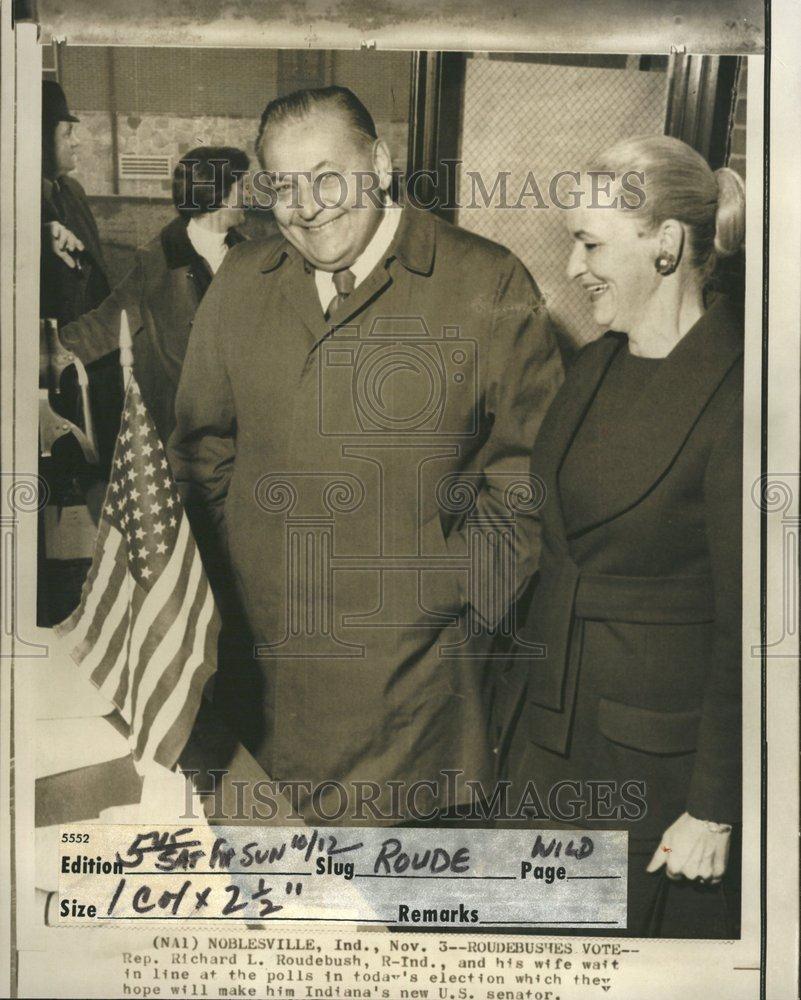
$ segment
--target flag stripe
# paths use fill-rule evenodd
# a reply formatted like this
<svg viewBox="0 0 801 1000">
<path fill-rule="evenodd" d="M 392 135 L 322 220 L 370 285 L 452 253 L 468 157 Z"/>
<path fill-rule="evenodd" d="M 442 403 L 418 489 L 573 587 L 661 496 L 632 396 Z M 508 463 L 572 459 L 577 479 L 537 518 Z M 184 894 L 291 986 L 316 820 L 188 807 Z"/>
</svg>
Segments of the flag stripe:
<svg viewBox="0 0 801 1000">
<path fill-rule="evenodd" d="M 133 620 L 129 651 L 129 666 L 131 678 L 126 696 L 126 710 L 132 719 L 133 711 L 142 674 L 147 665 L 139 660 L 142 646 L 154 621 L 161 617 L 163 626 L 169 627 L 170 623 L 175 621 L 175 609 L 170 610 L 173 591 L 180 582 L 179 573 L 184 564 L 188 531 L 187 520 L 183 518 L 175 548 L 165 569 L 143 600 L 141 608 Z M 166 604 L 169 611 L 164 615 L 159 616 Z"/>
<path fill-rule="evenodd" d="M 73 654 L 79 663 L 82 656 L 78 652 L 92 622 L 96 608 L 102 596 L 104 588 L 116 565 L 116 556 L 122 542 L 121 534 L 107 522 L 103 522 L 106 536 L 103 548 L 95 570 L 95 564 L 91 568 L 95 571 L 93 579 L 91 572 L 85 584 L 81 601 L 77 610 L 67 621 L 58 626 L 57 633 L 75 642 L 77 652 Z"/>
<path fill-rule="evenodd" d="M 142 649 L 145 668 L 141 673 L 135 700 L 134 725 L 139 732 L 147 703 L 168 665 L 177 654 L 186 658 L 183 648 L 186 632 L 185 626 L 179 629 L 173 628 L 166 631 L 155 622 Z M 185 562 L 189 561 L 189 568 L 183 567 L 180 578 L 181 586 L 174 589 L 170 604 L 181 602 L 179 606 L 168 608 L 173 621 L 187 622 L 202 574 L 202 568 L 193 545 L 186 545 Z"/>
<path fill-rule="evenodd" d="M 198 584 L 192 579 L 196 552 L 191 535 L 187 527 L 187 536 L 181 565 L 173 567 L 177 572 L 177 580 L 168 597 L 150 624 L 139 652 L 135 674 L 135 700 L 137 705 L 136 718 L 140 721 L 144 705 L 139 694 L 143 684 L 152 685 L 151 681 L 145 680 L 152 671 L 160 675 L 172 658 L 171 649 L 180 641 L 184 630 L 185 610 L 191 604 L 191 593 Z M 175 621 L 183 623 L 180 629 L 170 628 Z"/>
<path fill-rule="evenodd" d="M 192 675 L 190 688 L 184 705 L 180 714 L 166 735 L 153 752 L 160 759 L 177 761 L 186 743 L 186 739 L 182 734 L 190 732 L 200 706 L 201 699 L 207 682 L 215 671 L 219 630 L 219 622 L 217 618 L 212 595 L 212 619 L 205 631 L 204 647 L 200 654 L 202 658 L 199 666 Z"/>
<path fill-rule="evenodd" d="M 186 711 L 192 712 L 192 718 L 196 714 L 205 681 L 210 674 L 208 670 L 209 662 L 205 655 L 209 637 L 217 631 L 209 626 L 214 610 L 214 601 L 206 579 L 201 582 L 200 595 L 202 603 L 196 601 L 198 610 L 190 654 L 169 696 L 163 701 L 161 709 L 149 730 L 143 730 L 145 756 L 157 756 L 163 760 L 173 757 L 173 763 L 183 746 L 176 751 L 174 737 L 167 748 L 161 746 L 174 732 L 182 730 L 175 725 Z"/>
<path fill-rule="evenodd" d="M 117 621 L 128 602 L 127 589 L 126 584 L 133 583 L 129 578 L 126 561 L 119 557 L 119 550 L 116 563 L 109 577 L 108 584 L 101 594 L 86 635 L 80 645 L 81 651 L 81 662 L 90 673 L 94 670 L 113 630 L 115 621 L 114 613 Z"/>
<path fill-rule="evenodd" d="M 114 696 L 120 678 L 114 676 L 114 671 L 122 670 L 126 660 L 127 636 L 130 619 L 130 607 L 126 591 L 122 589 L 117 601 L 121 604 L 121 614 L 102 656 L 96 667 L 91 674 L 91 680 L 120 708 Z"/>
<path fill-rule="evenodd" d="M 133 592 L 129 605 L 126 624 L 126 629 L 120 654 L 119 661 L 115 663 L 107 683 L 109 690 L 116 679 L 116 685 L 112 699 L 119 709 L 122 716 L 128 724 L 131 720 L 130 713 L 126 706 L 126 698 L 130 681 L 130 662 L 129 664 L 131 632 L 133 624 L 146 595 L 142 587 L 136 587 Z"/>
<path fill-rule="evenodd" d="M 143 708 L 140 727 L 145 734 L 149 731 L 160 706 L 164 703 L 179 681 L 181 672 L 191 655 L 195 645 L 195 632 L 198 620 L 206 595 L 208 585 L 202 572 L 202 566 L 198 566 L 197 583 L 188 595 L 192 602 L 185 601 L 181 613 L 185 615 L 186 626 L 183 632 L 181 643 L 158 677 L 155 685 L 146 700 L 140 696 L 140 703 Z M 200 563 L 199 556 L 195 550 L 194 559 L 196 563 Z"/>
</svg>

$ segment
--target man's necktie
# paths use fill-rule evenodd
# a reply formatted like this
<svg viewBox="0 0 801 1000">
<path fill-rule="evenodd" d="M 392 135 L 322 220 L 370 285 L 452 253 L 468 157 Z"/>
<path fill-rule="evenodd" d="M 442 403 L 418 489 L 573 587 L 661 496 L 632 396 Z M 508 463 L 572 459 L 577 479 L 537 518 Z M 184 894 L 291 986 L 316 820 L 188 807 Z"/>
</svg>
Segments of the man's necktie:
<svg viewBox="0 0 801 1000">
<path fill-rule="evenodd" d="M 352 292 L 355 286 L 355 275 L 350 269 L 346 268 L 333 273 L 333 282 L 337 293 L 329 304 L 326 314 L 326 318 L 330 318 L 338 312 Z"/>
</svg>

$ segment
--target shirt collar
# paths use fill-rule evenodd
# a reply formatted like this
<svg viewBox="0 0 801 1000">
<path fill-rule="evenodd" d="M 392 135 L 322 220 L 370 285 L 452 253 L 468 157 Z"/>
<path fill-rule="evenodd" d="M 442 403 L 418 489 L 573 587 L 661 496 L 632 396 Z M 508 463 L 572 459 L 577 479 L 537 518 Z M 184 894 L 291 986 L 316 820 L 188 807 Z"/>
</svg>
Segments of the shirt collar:
<svg viewBox="0 0 801 1000">
<path fill-rule="evenodd" d="M 219 251 L 224 243 L 227 235 L 225 231 L 217 232 L 208 229 L 199 224 L 195 217 L 191 217 L 187 226 L 187 234 L 190 240 L 197 250 L 201 252 L 201 247 Z"/>
<path fill-rule="evenodd" d="M 349 267 L 355 278 L 355 287 L 362 283 L 379 263 L 385 258 L 399 226 L 401 210 L 388 198 L 378 227 L 362 254 Z M 333 279 L 333 272 L 315 269 L 315 282 L 324 310 L 336 292 Z"/>
</svg>

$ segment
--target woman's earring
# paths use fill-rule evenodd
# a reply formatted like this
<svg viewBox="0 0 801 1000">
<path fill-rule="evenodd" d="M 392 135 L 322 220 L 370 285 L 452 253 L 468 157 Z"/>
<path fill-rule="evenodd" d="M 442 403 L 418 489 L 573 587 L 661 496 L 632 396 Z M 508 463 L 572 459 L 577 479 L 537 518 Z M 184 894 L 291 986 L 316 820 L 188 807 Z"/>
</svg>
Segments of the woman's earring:
<svg viewBox="0 0 801 1000">
<path fill-rule="evenodd" d="M 662 251 L 657 257 L 654 265 L 657 272 L 663 276 L 667 276 L 675 272 L 678 264 L 676 256 L 670 252 Z"/>
</svg>

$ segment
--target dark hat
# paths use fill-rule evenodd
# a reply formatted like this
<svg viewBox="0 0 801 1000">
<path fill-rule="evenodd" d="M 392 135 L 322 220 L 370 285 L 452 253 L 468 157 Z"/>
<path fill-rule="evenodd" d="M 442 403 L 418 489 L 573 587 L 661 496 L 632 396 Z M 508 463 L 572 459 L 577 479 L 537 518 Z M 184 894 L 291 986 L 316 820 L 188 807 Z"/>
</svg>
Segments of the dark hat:
<svg viewBox="0 0 801 1000">
<path fill-rule="evenodd" d="M 43 119 L 51 123 L 56 123 L 61 121 L 78 122 L 78 118 L 70 113 L 65 93 L 58 82 L 50 80 L 44 80 L 42 94 L 42 113 Z"/>
</svg>

